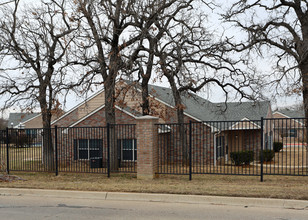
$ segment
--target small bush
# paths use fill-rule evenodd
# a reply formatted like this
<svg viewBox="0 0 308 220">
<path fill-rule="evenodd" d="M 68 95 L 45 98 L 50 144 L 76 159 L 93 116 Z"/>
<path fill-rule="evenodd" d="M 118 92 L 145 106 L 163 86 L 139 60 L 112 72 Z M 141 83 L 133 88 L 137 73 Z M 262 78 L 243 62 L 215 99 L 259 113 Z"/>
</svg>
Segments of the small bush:
<svg viewBox="0 0 308 220">
<path fill-rule="evenodd" d="M 230 155 L 231 160 L 236 166 L 243 165 L 241 164 L 249 165 L 253 160 L 254 162 L 254 152 L 252 151 L 240 151 L 236 152 L 231 152 Z"/>
<path fill-rule="evenodd" d="M 13 133 L 9 138 L 9 143 L 10 143 L 14 145 L 17 147 L 26 147 L 30 146 L 33 141 L 33 138 L 24 134 Z"/>
<path fill-rule="evenodd" d="M 272 161 L 275 155 L 275 154 L 274 150 L 263 150 L 263 160 L 264 162 L 268 162 Z M 261 162 L 261 153 L 259 158 L 260 160 Z"/>
<path fill-rule="evenodd" d="M 273 144 L 274 152 L 278 152 L 283 149 L 283 143 L 281 142 L 274 142 Z"/>
</svg>

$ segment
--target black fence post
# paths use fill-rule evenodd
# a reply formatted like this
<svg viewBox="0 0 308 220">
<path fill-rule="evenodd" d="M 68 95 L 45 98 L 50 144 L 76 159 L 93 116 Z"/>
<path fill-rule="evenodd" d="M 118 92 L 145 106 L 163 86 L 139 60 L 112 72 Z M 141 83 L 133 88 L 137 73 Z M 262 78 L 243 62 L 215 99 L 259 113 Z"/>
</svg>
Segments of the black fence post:
<svg viewBox="0 0 308 220">
<path fill-rule="evenodd" d="M 107 175 L 109 179 L 110 177 L 110 125 L 111 124 L 107 123 Z"/>
<path fill-rule="evenodd" d="M 9 130 L 7 126 L 6 128 L 6 142 L 7 156 L 6 154 L 7 158 L 7 162 L 6 160 L 7 166 L 7 174 L 9 175 L 10 170 L 9 169 Z"/>
<path fill-rule="evenodd" d="M 260 153 L 261 157 L 260 155 L 261 161 L 261 168 L 260 181 L 263 182 L 263 160 L 264 162 L 263 153 L 263 146 L 264 148 L 263 143 L 264 127 L 264 120 L 262 116 L 261 118 L 261 151 Z"/>
<path fill-rule="evenodd" d="M 192 123 L 190 120 L 189 125 L 189 179 L 191 182 L 192 178 Z"/>
<path fill-rule="evenodd" d="M 54 130 L 55 128 L 55 169 L 56 167 L 55 173 L 57 177 L 58 175 L 58 147 L 57 140 L 58 142 L 57 131 L 57 126 L 55 126 Z"/>
</svg>

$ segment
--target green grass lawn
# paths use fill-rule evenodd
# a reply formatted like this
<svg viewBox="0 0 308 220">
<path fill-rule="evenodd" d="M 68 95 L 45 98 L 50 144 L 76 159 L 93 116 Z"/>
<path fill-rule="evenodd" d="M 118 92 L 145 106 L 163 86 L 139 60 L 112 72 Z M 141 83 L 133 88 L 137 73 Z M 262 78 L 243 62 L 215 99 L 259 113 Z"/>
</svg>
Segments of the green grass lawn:
<svg viewBox="0 0 308 220">
<path fill-rule="evenodd" d="M 24 181 L 0 182 L 0 187 L 23 188 L 51 189 L 70 190 L 93 191 L 126 192 L 155 193 L 189 194 L 198 195 L 232 196 L 241 197 L 255 197 L 272 198 L 308 200 L 308 177 L 274 176 L 264 176 L 265 181 L 261 183 L 260 177 L 242 176 L 201 175 L 194 175 L 192 181 L 188 181 L 188 176 L 182 176 L 162 175 L 158 178 L 153 180 L 138 180 L 134 174 L 112 174 L 111 178 L 107 178 L 106 174 L 74 174 L 60 173 L 59 177 L 51 173 L 24 173 L 14 172 L 13 174 L 25 180 Z"/>
</svg>

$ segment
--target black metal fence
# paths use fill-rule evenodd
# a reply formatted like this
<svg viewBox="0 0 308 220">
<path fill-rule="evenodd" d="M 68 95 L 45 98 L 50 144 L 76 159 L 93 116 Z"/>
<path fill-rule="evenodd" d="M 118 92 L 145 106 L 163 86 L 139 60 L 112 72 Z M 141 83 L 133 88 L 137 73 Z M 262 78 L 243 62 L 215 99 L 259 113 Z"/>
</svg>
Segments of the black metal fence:
<svg viewBox="0 0 308 220">
<path fill-rule="evenodd" d="M 168 174 L 189 175 L 191 180 L 192 174 L 211 174 L 260 176 L 262 181 L 264 175 L 291 175 L 304 176 L 308 175 L 307 133 L 305 126 L 305 119 L 287 118 L 289 119 L 272 119 L 229 121 L 192 122 L 183 124 L 157 124 L 158 138 L 158 148 L 159 152 L 158 161 L 158 173 L 163 174 Z"/>
<path fill-rule="evenodd" d="M 157 124 L 157 130 L 158 156 L 157 161 L 159 174 L 189 175 L 190 180 L 193 174 L 245 175 L 254 176 L 260 176 L 262 181 L 264 175 L 285 175 L 308 176 L 308 169 L 307 120 L 303 118 L 293 118 L 275 119 L 229 121 L 192 122 L 183 124 Z M 0 131 L 0 172 L 4 169 L 8 172 L 13 171 L 54 172 L 72 172 L 99 173 L 108 175 L 112 172 L 136 173 L 137 167 L 137 138 L 134 124 L 122 124 L 118 125 L 109 125 L 105 127 L 57 127 L 50 129 L 8 129 Z"/>
<path fill-rule="evenodd" d="M 275 119 L 264 119 L 264 161 L 263 166 L 264 174 L 271 175 L 283 175 L 308 176 L 308 160 L 307 129 L 307 125 L 308 119 L 302 118 L 286 118 L 282 119 L 279 118 Z"/>
<path fill-rule="evenodd" d="M 137 149 L 134 124 L 123 124 L 119 125 L 109 125 L 105 127 L 57 127 L 50 129 L 9 129 L 0 131 L 1 138 L 0 145 L 0 155 L 1 167 L 5 167 L 7 172 L 14 171 L 49 172 L 53 172 L 57 173 L 62 172 L 101 173 L 110 176 L 110 172 L 117 172 L 132 173 L 136 172 Z"/>
</svg>

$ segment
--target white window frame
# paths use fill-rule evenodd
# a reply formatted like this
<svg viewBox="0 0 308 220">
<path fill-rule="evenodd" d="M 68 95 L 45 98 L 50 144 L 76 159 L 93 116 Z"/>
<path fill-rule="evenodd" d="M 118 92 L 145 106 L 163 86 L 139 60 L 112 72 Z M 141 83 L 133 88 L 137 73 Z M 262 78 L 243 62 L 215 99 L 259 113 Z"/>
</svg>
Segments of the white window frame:
<svg viewBox="0 0 308 220">
<path fill-rule="evenodd" d="M 120 147 L 121 153 L 121 161 L 128 162 L 133 162 L 138 161 L 135 158 L 135 150 L 137 155 L 137 150 L 135 146 L 136 139 L 119 139 L 120 141 L 120 145 L 121 149 Z M 123 152 L 125 151 L 132 151 L 133 153 L 132 157 L 134 158 L 131 160 L 124 160 L 123 157 Z M 123 149 L 123 141 L 126 141 L 124 140 L 128 140 L 132 141 L 132 150 L 129 150 Z"/>
<path fill-rule="evenodd" d="M 78 152 L 77 150 L 78 154 L 78 160 L 90 160 L 90 146 L 90 140 L 102 140 L 100 139 L 78 139 L 77 146 L 78 146 L 77 148 Z M 82 140 L 87 140 L 87 151 L 88 154 L 87 159 L 80 159 L 80 154 L 79 156 L 80 148 L 80 141 Z M 101 150 L 98 148 L 95 148 L 91 149 L 92 150 L 97 151 Z M 91 158 L 92 159 L 99 159 L 95 157 L 93 158 Z M 81 148 L 81 150 L 86 150 L 86 149 Z"/>
</svg>

